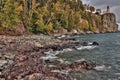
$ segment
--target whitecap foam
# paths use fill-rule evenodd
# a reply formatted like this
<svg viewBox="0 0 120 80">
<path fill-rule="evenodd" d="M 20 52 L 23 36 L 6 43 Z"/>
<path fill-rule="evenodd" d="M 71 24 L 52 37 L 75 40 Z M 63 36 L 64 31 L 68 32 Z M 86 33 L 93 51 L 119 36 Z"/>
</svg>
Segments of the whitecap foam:
<svg viewBox="0 0 120 80">
<path fill-rule="evenodd" d="M 59 57 L 55 56 L 48 55 L 46 56 L 41 57 L 41 59 L 46 60 L 53 59 L 57 59 Z"/>
<path fill-rule="evenodd" d="M 43 53 L 47 55 L 48 55 L 52 52 L 50 51 L 46 52 Z"/>
<path fill-rule="evenodd" d="M 81 62 L 86 60 L 83 58 L 80 59 L 75 61 L 76 62 Z"/>
<path fill-rule="evenodd" d="M 48 67 L 56 67 L 56 65 L 48 65 Z"/>
<path fill-rule="evenodd" d="M 73 51 L 73 49 L 67 48 L 65 49 L 64 49 L 60 51 L 51 51 L 51 50 L 47 52 L 44 52 L 44 54 L 48 55 L 55 56 L 59 54 L 64 52 Z"/>
<path fill-rule="evenodd" d="M 61 64 L 64 63 L 64 60 L 60 58 L 61 59 L 57 59 L 57 62 L 58 60 Z"/>
<path fill-rule="evenodd" d="M 102 66 L 96 66 L 94 69 L 98 71 L 101 71 L 106 70 L 106 66 L 104 65 L 100 65 Z"/>
<path fill-rule="evenodd" d="M 94 44 L 92 42 L 88 42 L 89 46 L 90 45 Z"/>
<path fill-rule="evenodd" d="M 60 39 L 66 37 L 66 35 L 62 35 L 56 38 Z"/>
<path fill-rule="evenodd" d="M 73 51 L 73 49 L 67 48 L 62 50 L 64 51 L 63 52 Z"/>
<path fill-rule="evenodd" d="M 71 64 L 71 62 L 69 61 L 64 61 L 64 64 Z"/>
<path fill-rule="evenodd" d="M 67 70 L 52 70 L 51 72 L 61 73 L 64 74 L 68 74 L 69 71 Z"/>
<path fill-rule="evenodd" d="M 55 55 L 57 55 L 61 53 L 63 53 L 63 51 L 55 51 Z"/>
<path fill-rule="evenodd" d="M 98 46 L 82 46 L 75 49 L 79 50 L 83 50 L 87 49 L 90 50 L 96 48 Z"/>
</svg>

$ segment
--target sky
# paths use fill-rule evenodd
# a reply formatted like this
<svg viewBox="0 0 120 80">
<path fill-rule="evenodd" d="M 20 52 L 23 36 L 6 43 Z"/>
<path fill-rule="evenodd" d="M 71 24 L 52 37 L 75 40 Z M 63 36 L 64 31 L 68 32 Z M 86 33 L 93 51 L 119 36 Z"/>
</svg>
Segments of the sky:
<svg viewBox="0 0 120 80">
<path fill-rule="evenodd" d="M 120 0 L 82 0 L 83 4 L 88 4 L 92 6 L 95 6 L 96 9 L 100 8 L 99 9 L 101 8 L 103 12 L 104 11 L 105 11 L 107 6 L 110 6 L 110 11 L 116 14 L 117 22 L 120 22 Z"/>
</svg>

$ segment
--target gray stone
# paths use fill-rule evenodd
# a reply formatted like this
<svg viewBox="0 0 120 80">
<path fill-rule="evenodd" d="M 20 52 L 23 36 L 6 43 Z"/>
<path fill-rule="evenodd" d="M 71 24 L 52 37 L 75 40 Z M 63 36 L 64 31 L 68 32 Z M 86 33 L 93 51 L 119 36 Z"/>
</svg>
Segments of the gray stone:
<svg viewBox="0 0 120 80">
<path fill-rule="evenodd" d="M 4 53 L 3 56 L 4 57 L 8 59 L 14 59 L 15 55 L 11 53 Z"/>
<path fill-rule="evenodd" d="M 114 13 L 106 13 L 102 15 L 101 16 L 102 26 L 105 30 L 106 31 L 102 30 L 105 32 L 114 32 L 118 31 L 118 25 L 116 23 L 116 17 Z"/>
<path fill-rule="evenodd" d="M 0 60 L 0 67 L 2 67 L 8 63 L 8 61 L 6 60 Z"/>
<path fill-rule="evenodd" d="M 9 64 L 13 64 L 14 61 L 13 60 L 9 60 L 8 62 Z"/>
</svg>

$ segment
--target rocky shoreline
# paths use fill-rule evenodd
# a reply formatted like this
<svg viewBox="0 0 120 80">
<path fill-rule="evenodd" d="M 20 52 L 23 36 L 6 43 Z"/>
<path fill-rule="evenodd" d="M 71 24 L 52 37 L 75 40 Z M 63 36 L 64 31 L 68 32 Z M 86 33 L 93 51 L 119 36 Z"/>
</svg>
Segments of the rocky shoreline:
<svg viewBox="0 0 120 80">
<path fill-rule="evenodd" d="M 89 70 L 94 69 L 96 66 L 96 64 L 86 61 L 81 61 L 77 62 L 69 63 L 68 64 L 63 62 L 56 56 L 60 54 L 55 54 L 51 56 L 49 56 L 49 58 L 46 57 L 46 55 L 51 55 L 52 54 L 46 52 L 53 51 L 59 51 L 61 54 L 64 49 L 77 49 L 77 47 L 82 46 L 96 46 L 100 45 L 96 42 L 91 43 L 93 44 L 89 44 L 86 42 L 81 42 L 77 41 L 73 38 L 67 38 L 63 36 L 56 37 L 56 38 L 48 36 L 42 35 L 31 35 L 27 36 L 0 36 L 0 75 L 0 80 L 73 80 L 73 79 L 69 74 L 69 73 L 79 71 L 82 69 Z M 53 64 L 57 64 L 58 65 L 53 65 Z"/>
</svg>

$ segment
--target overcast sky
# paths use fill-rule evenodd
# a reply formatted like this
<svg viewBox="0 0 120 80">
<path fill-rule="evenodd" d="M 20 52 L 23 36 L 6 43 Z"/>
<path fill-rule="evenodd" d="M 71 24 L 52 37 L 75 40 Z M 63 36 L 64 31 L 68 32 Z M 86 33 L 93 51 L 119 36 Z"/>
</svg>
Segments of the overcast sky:
<svg viewBox="0 0 120 80">
<path fill-rule="evenodd" d="M 82 0 L 84 4 L 88 4 L 94 6 L 96 7 L 94 8 L 100 8 L 104 11 L 106 8 L 108 4 L 110 7 L 110 11 L 116 14 L 117 20 L 118 21 L 120 22 L 120 0 Z"/>
</svg>

